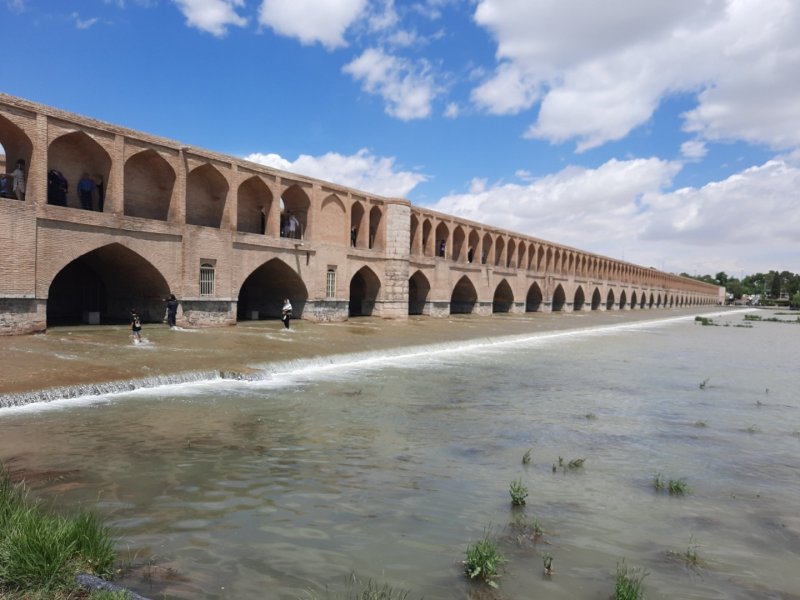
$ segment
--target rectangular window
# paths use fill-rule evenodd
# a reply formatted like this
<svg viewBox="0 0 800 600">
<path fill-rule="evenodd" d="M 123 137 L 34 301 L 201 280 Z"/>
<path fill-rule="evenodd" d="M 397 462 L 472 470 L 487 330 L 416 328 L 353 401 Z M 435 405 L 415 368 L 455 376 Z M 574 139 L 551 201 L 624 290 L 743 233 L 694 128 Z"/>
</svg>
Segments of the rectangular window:
<svg viewBox="0 0 800 600">
<path fill-rule="evenodd" d="M 200 296 L 210 296 L 214 295 L 215 267 L 213 263 L 209 261 L 202 261 L 200 267 Z"/>
<path fill-rule="evenodd" d="M 330 268 L 327 270 L 326 289 L 326 294 L 327 298 L 334 298 L 336 290 L 336 272 L 335 268 Z"/>
</svg>

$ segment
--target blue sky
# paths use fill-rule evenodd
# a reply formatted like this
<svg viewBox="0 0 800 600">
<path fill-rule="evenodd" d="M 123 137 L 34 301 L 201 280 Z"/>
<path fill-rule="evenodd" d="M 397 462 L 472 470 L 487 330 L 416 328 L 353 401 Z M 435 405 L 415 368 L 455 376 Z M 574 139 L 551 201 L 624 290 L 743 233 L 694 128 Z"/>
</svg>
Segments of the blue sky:
<svg viewBox="0 0 800 600">
<path fill-rule="evenodd" d="M 670 272 L 746 274 L 774 269 L 800 272 L 800 5 L 796 0 L 396 0 L 0 0 L 9 61 L 2 88 L 6 93 L 142 131 L 387 196 L 405 197 L 416 204 Z"/>
</svg>

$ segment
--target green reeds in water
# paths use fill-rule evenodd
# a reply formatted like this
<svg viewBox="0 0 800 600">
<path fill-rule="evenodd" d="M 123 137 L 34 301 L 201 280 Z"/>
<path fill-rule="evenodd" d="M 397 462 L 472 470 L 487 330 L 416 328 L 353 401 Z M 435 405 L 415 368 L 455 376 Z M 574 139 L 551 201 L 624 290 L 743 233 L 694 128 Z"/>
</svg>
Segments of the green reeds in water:
<svg viewBox="0 0 800 600">
<path fill-rule="evenodd" d="M 656 491 L 668 491 L 670 495 L 684 495 L 690 493 L 690 488 L 684 479 L 673 479 L 665 480 L 660 473 L 654 476 L 653 481 L 653 485 Z"/>
<path fill-rule="evenodd" d="M 509 488 L 509 492 L 511 497 L 511 502 L 513 506 L 524 506 L 526 503 L 526 499 L 529 493 L 528 488 L 522 483 L 521 479 L 511 481 Z"/>
<path fill-rule="evenodd" d="M 644 600 L 643 581 L 648 574 L 641 569 L 628 567 L 623 560 L 622 565 L 618 564 L 615 579 L 615 583 L 614 600 Z"/>
<path fill-rule="evenodd" d="M 484 539 L 470 545 L 465 552 L 464 569 L 466 575 L 472 579 L 480 579 L 492 587 L 496 587 L 495 579 L 499 576 L 499 569 L 506 561 L 505 557 L 501 554 L 495 542 L 487 534 Z"/>
<path fill-rule="evenodd" d="M 0 471 L 0 589 L 12 593 L 20 593 L 25 597 L 57 597 L 76 587 L 74 576 L 80 572 L 87 572 L 101 577 L 110 575 L 116 556 L 108 529 L 92 514 L 84 511 L 73 517 L 62 517 L 45 510 L 40 503 L 29 500 L 23 487 L 12 484 L 5 472 Z"/>
</svg>

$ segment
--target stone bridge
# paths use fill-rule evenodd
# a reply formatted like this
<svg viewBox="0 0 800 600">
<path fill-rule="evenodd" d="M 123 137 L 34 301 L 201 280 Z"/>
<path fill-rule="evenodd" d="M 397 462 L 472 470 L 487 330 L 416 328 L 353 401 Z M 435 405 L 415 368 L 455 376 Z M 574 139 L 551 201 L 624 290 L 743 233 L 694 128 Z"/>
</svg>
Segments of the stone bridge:
<svg viewBox="0 0 800 600">
<path fill-rule="evenodd" d="M 410 315 L 444 316 L 456 313 L 489 314 L 507 312 L 663 309 L 721 303 L 723 288 L 414 206 L 404 199 L 382 197 L 175 142 L 0 94 L 0 137 L 8 173 L 21 158 L 27 166 L 27 192 L 23 201 L 10 197 L 0 198 L 0 334 L 38 332 L 53 324 L 127 322 L 130 309 L 136 306 L 146 321 L 162 321 L 166 297 L 173 292 L 181 301 L 178 323 L 191 326 L 231 325 L 238 321 L 278 317 L 283 297 L 292 299 L 296 316 L 311 320 L 341 320 L 364 315 L 403 319 Z M 82 200 L 78 190 L 82 178 L 87 190 Z"/>
</svg>

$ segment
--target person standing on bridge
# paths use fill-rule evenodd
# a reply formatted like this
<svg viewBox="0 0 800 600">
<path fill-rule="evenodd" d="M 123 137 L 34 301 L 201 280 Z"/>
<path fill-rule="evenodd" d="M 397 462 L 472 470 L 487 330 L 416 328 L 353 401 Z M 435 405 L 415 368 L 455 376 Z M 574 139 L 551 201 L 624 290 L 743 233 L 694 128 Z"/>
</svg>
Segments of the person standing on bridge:
<svg viewBox="0 0 800 600">
<path fill-rule="evenodd" d="M 25 172 L 25 159 L 19 159 L 16 163 L 15 170 L 9 174 L 12 178 L 12 189 L 17 199 L 21 201 L 25 200 L 26 183 Z"/>
<path fill-rule="evenodd" d="M 85 210 L 92 210 L 93 199 L 93 195 L 96 189 L 96 185 L 90 177 L 88 173 L 84 172 L 78 183 L 77 188 L 82 208 Z"/>
</svg>

